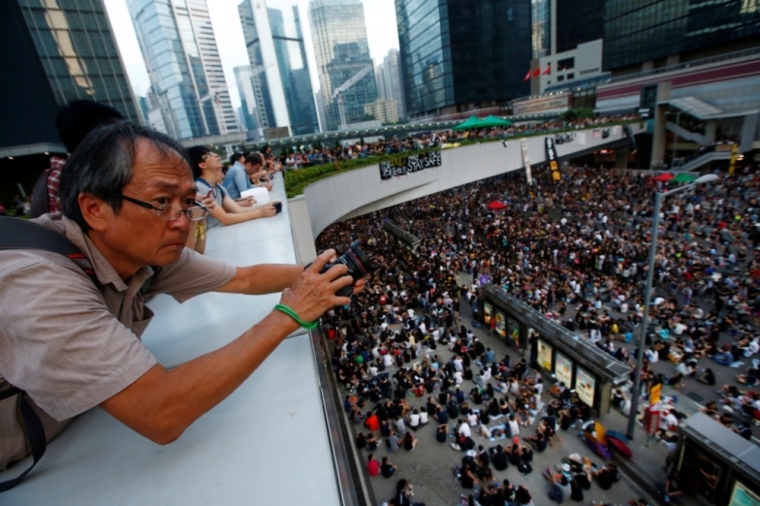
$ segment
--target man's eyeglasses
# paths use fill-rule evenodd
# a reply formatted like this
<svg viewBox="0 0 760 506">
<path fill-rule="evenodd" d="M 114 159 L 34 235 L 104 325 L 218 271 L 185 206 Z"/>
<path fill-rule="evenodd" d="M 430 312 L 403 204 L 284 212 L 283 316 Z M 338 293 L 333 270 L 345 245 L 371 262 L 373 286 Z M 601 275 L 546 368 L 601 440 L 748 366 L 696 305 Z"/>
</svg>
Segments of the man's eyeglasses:
<svg viewBox="0 0 760 506">
<path fill-rule="evenodd" d="M 207 152 L 203 157 L 203 159 L 204 161 L 209 158 L 220 158 L 220 157 L 217 153 L 213 152 Z"/>
<path fill-rule="evenodd" d="M 185 209 L 181 209 L 175 213 L 172 205 L 164 205 L 157 207 L 154 206 L 149 203 L 121 194 L 116 194 L 117 197 L 145 208 L 155 210 L 159 218 L 166 221 L 173 221 L 180 217 L 183 213 L 190 221 L 199 221 L 208 215 L 208 210 L 196 201 L 194 201 L 195 205 Z"/>
</svg>

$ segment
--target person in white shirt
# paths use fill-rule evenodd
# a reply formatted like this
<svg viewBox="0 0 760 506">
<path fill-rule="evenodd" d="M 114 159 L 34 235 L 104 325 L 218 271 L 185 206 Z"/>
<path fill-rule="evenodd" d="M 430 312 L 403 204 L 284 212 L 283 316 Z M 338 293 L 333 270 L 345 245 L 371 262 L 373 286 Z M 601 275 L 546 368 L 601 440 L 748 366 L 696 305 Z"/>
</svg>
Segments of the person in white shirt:
<svg viewBox="0 0 760 506">
<path fill-rule="evenodd" d="M 409 416 L 409 426 L 411 429 L 416 431 L 420 426 L 420 424 L 421 418 L 418 410 L 414 409 L 412 413 Z"/>
<path fill-rule="evenodd" d="M 428 424 L 429 422 L 429 416 L 427 411 L 425 407 L 421 407 L 419 411 L 419 426 L 423 426 Z"/>
<path fill-rule="evenodd" d="M 510 430 L 510 437 L 514 438 L 519 437 L 520 431 L 519 424 L 516 419 L 514 414 L 510 414 L 507 424 Z"/>
<path fill-rule="evenodd" d="M 455 371 L 454 375 L 454 379 L 456 384 L 459 385 L 463 382 L 463 375 L 462 371 Z"/>
<path fill-rule="evenodd" d="M 467 415 L 465 415 L 467 422 L 470 427 L 474 427 L 478 425 L 479 419 L 478 421 L 478 417 L 473 411 L 469 411 Z"/>
<path fill-rule="evenodd" d="M 469 425 L 464 420 L 460 419 L 458 421 L 459 425 L 458 430 L 458 434 L 464 438 L 471 437 L 471 430 Z"/>
</svg>

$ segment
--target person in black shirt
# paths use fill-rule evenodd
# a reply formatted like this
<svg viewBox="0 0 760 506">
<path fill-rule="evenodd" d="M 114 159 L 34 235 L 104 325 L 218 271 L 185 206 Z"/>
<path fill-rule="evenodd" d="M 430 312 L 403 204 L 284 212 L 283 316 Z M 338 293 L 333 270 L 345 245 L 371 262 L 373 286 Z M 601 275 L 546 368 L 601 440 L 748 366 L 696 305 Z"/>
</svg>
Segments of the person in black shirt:
<svg viewBox="0 0 760 506">
<path fill-rule="evenodd" d="M 508 455 L 503 449 L 501 445 L 497 445 L 489 450 L 491 454 L 491 460 L 494 466 L 497 471 L 505 471 L 508 467 Z"/>
<path fill-rule="evenodd" d="M 526 505 L 530 504 L 532 500 L 532 496 L 528 490 L 524 485 L 520 485 L 516 492 L 515 496 L 516 500 L 519 505 Z"/>
<path fill-rule="evenodd" d="M 390 478 L 395 472 L 397 466 L 391 463 L 388 459 L 388 457 L 383 457 L 381 465 L 381 474 L 386 478 Z"/>
<path fill-rule="evenodd" d="M 736 426 L 733 428 L 734 432 L 735 432 L 748 441 L 751 440 L 752 433 L 749 421 L 743 421 L 741 426 Z"/>
<path fill-rule="evenodd" d="M 447 441 L 448 437 L 448 433 L 449 431 L 447 423 L 443 423 L 438 426 L 438 428 L 436 432 L 436 437 L 437 441 L 441 443 L 445 443 Z"/>
</svg>

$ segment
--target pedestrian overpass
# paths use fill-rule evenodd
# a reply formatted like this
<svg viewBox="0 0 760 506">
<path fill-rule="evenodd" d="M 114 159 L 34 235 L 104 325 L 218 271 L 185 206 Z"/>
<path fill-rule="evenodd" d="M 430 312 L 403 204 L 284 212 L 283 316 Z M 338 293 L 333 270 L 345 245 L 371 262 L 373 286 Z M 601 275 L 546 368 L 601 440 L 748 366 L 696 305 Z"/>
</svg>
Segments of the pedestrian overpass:
<svg viewBox="0 0 760 506">
<path fill-rule="evenodd" d="M 630 142 L 624 127 L 629 126 L 631 137 L 646 130 L 644 121 L 621 125 L 602 125 L 565 132 L 555 132 L 523 138 L 512 138 L 505 142 L 486 142 L 440 150 L 440 165 L 385 179 L 381 179 L 381 167 L 377 164 L 341 173 L 317 181 L 306 187 L 303 194 L 290 199 L 288 205 L 292 216 L 291 223 L 296 244 L 296 254 L 299 261 L 311 261 L 316 255 L 314 240 L 326 227 L 335 222 L 362 215 L 456 187 L 509 172 L 526 170 L 526 161 L 533 166 L 547 163 L 546 139 L 552 139 L 559 160 L 575 158 L 603 149 L 618 149 L 621 161 L 627 159 Z"/>
</svg>

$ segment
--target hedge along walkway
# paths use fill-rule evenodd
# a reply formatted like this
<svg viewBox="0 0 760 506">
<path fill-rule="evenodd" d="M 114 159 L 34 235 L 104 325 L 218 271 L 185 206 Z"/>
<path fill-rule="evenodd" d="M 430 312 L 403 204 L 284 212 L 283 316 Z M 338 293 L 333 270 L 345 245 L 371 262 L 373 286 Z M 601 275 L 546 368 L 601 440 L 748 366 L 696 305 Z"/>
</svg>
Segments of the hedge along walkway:
<svg viewBox="0 0 760 506">
<path fill-rule="evenodd" d="M 298 169 L 290 169 L 285 172 L 284 179 L 287 197 L 292 198 L 303 193 L 306 186 L 322 179 L 344 172 L 377 164 L 384 161 L 417 155 L 440 149 L 440 145 L 420 150 L 409 151 L 379 156 L 371 156 L 364 158 L 336 161 L 320 165 Z M 552 130 L 548 129 L 530 130 L 516 134 L 485 138 L 459 140 L 455 141 L 461 147 L 482 143 L 493 142 L 512 139 L 575 131 L 590 128 L 607 128 L 620 125 L 641 122 L 641 120 L 614 122 L 599 125 L 591 125 L 581 128 L 569 128 Z"/>
</svg>

